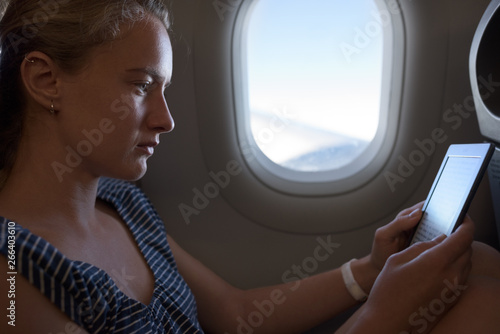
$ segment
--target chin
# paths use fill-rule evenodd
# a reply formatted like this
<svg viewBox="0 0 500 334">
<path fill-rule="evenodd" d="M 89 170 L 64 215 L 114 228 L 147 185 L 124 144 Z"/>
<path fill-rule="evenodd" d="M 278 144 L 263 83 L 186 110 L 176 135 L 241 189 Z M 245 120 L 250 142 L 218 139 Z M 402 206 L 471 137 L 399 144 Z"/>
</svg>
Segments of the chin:
<svg viewBox="0 0 500 334">
<path fill-rule="evenodd" d="M 117 179 L 119 179 L 127 181 L 136 181 L 140 179 L 146 174 L 147 170 L 147 166 L 144 162 L 144 164 L 139 164 L 133 168 L 127 170 L 121 169 L 123 170 L 116 171 L 113 173 L 109 173 L 109 177 Z"/>
<path fill-rule="evenodd" d="M 147 170 L 146 167 L 145 169 L 131 175 L 130 176 L 128 179 L 128 181 L 136 181 L 140 179 L 146 174 Z"/>
</svg>

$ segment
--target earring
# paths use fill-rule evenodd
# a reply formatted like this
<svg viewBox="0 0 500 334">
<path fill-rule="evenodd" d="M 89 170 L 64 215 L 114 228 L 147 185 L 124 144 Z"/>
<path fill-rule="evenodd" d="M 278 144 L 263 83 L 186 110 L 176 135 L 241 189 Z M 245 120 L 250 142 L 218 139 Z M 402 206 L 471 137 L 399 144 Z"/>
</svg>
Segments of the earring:
<svg viewBox="0 0 500 334">
<path fill-rule="evenodd" d="M 51 100 L 51 105 L 49 111 L 53 116 L 55 114 L 54 103 L 53 105 L 53 100 Z"/>
<path fill-rule="evenodd" d="M 28 59 L 26 55 L 25 55 L 24 59 L 30 63 L 35 63 L 35 60 Z"/>
</svg>

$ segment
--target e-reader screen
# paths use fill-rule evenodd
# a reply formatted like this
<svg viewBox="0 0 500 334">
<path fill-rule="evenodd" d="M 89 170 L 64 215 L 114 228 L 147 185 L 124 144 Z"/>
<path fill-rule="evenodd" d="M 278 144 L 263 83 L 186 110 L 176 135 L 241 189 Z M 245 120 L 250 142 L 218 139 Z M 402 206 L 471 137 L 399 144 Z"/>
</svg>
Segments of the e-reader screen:
<svg viewBox="0 0 500 334">
<path fill-rule="evenodd" d="M 427 241 L 443 234 L 450 235 L 462 221 L 474 194 L 481 180 L 490 158 L 493 151 L 493 145 L 489 144 L 466 144 L 464 145 L 451 145 L 443 161 L 440 169 L 432 186 L 423 208 L 423 215 L 414 233 L 412 240 L 410 244 L 420 241 Z"/>
</svg>

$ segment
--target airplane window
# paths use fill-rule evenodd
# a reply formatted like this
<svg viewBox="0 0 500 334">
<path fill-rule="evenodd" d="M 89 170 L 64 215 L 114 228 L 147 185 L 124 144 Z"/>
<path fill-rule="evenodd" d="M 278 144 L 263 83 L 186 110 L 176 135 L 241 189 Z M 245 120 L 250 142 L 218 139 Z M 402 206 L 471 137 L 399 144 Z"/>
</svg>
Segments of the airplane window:
<svg viewBox="0 0 500 334">
<path fill-rule="evenodd" d="M 287 1 L 285 6 L 281 0 L 255 0 L 245 15 L 245 22 L 240 42 L 241 85 L 243 91 L 242 118 L 248 142 L 260 150 L 262 158 L 287 170 L 310 173 L 333 171 L 347 168 L 361 156 L 385 127 L 382 106 L 383 94 L 388 93 L 383 84 L 385 45 L 391 38 L 392 29 L 390 12 L 382 1 L 372 0 L 333 0 Z"/>
</svg>

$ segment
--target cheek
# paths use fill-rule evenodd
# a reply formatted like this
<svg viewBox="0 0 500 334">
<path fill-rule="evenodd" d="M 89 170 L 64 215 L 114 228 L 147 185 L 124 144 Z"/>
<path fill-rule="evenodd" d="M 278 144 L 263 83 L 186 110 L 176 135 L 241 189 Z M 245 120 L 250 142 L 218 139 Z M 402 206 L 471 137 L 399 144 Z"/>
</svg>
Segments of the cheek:
<svg viewBox="0 0 500 334">
<path fill-rule="evenodd" d="M 107 161 L 111 159 L 119 161 L 124 159 L 133 148 L 137 137 L 137 130 L 129 123 L 133 118 L 132 113 L 126 118 L 120 120 L 120 115 L 115 114 L 108 111 L 108 112 L 99 115 L 95 114 L 84 119 L 80 119 L 77 125 L 73 127 L 66 137 L 66 143 L 72 147 L 83 157 L 87 157 L 93 160 L 100 160 Z"/>
<path fill-rule="evenodd" d="M 136 96 L 132 93 L 128 91 L 122 92 L 114 95 L 115 97 L 114 99 L 108 100 L 107 105 L 109 106 L 108 111 L 108 116 L 112 118 L 117 122 L 123 123 L 125 127 L 129 123 L 131 127 L 138 123 L 141 117 L 143 107 L 143 103 L 141 102 L 141 98 Z"/>
<path fill-rule="evenodd" d="M 93 129 L 95 133 L 99 132 L 110 141 L 114 141 L 113 137 L 119 137 L 124 142 L 127 132 L 129 136 L 133 134 L 137 121 L 136 108 L 133 99 L 129 96 L 117 93 L 98 97 L 87 103 L 82 111 L 87 114 L 86 124 Z M 116 98 L 112 97 L 119 96 Z"/>
<path fill-rule="evenodd" d="M 84 114 L 93 119 L 113 118 L 114 114 L 123 113 L 123 106 L 118 104 L 123 103 L 125 99 L 123 92 L 124 87 L 121 86 L 120 83 L 110 79 L 106 79 L 101 76 L 96 79 L 94 75 L 84 79 L 83 78 L 81 83 L 71 87 L 71 91 L 69 95 L 74 100 L 69 102 L 74 104 L 68 107 L 78 109 L 79 114 Z"/>
<path fill-rule="evenodd" d="M 112 115 L 108 118 L 102 119 L 99 124 L 99 129 L 95 132 L 97 137 L 98 134 L 102 140 L 103 154 L 122 159 L 132 153 L 140 138 L 140 124 L 135 117 L 135 113 L 129 112 L 122 114 Z M 120 117 L 126 115 L 124 118 Z"/>
</svg>

